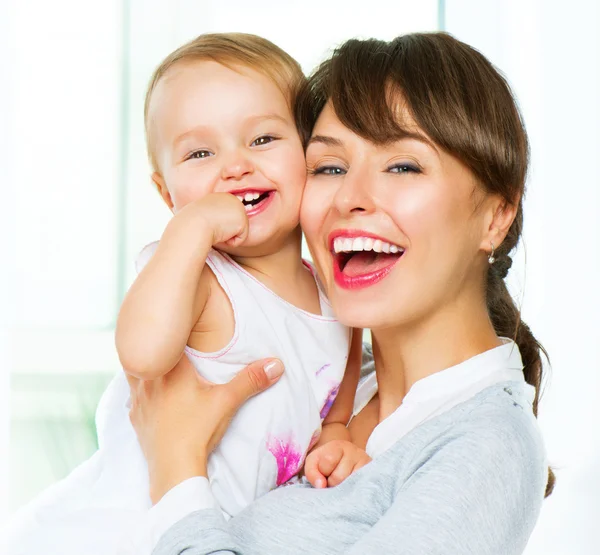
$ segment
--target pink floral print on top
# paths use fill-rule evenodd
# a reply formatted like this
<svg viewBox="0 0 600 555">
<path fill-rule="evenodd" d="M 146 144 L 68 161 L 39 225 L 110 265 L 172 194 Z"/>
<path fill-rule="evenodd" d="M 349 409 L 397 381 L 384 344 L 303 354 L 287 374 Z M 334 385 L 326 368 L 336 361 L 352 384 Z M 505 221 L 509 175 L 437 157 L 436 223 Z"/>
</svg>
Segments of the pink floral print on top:
<svg viewBox="0 0 600 555">
<path fill-rule="evenodd" d="M 270 436 L 266 442 L 267 448 L 276 459 L 278 471 L 277 480 L 277 486 L 280 486 L 288 481 L 298 473 L 303 463 L 304 454 L 301 450 L 299 445 L 293 441 L 291 435 L 286 439 Z"/>
</svg>

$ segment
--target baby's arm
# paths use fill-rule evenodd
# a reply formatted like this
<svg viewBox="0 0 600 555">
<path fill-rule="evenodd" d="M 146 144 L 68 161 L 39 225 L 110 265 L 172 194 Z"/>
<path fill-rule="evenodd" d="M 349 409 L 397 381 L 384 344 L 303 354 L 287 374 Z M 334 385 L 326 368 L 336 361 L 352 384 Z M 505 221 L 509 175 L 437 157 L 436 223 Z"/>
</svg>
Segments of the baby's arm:
<svg viewBox="0 0 600 555">
<path fill-rule="evenodd" d="M 353 413 L 354 401 L 360 375 L 362 356 L 362 329 L 353 329 L 352 340 L 346 369 L 338 395 L 329 413 L 324 420 L 321 435 L 317 443 L 307 457 L 304 469 L 304 473 L 308 480 L 316 487 L 334 486 L 340 483 L 353 472 L 366 464 L 371 460 L 364 450 L 353 444 L 347 426 Z"/>
<path fill-rule="evenodd" d="M 329 412 L 323 422 L 322 431 L 319 441 L 315 446 L 315 449 L 333 440 L 345 440 L 350 441 L 350 435 L 348 431 L 347 426 L 352 416 L 356 391 L 359 382 L 362 356 L 362 329 L 353 329 L 350 349 L 346 369 L 340 387 L 338 394 Z"/>
<path fill-rule="evenodd" d="M 200 318 L 210 294 L 209 270 L 205 266 L 206 258 L 212 246 L 219 243 L 236 244 L 242 243 L 247 234 L 248 222 L 243 204 L 233 195 L 220 193 L 209 195 L 187 205 L 171 219 L 152 258 L 140 273 L 127 294 L 118 317 L 116 333 L 116 346 L 123 368 L 129 373 L 141 379 L 152 379 L 165 374 L 173 368 L 182 356 L 191 331 Z"/>
</svg>

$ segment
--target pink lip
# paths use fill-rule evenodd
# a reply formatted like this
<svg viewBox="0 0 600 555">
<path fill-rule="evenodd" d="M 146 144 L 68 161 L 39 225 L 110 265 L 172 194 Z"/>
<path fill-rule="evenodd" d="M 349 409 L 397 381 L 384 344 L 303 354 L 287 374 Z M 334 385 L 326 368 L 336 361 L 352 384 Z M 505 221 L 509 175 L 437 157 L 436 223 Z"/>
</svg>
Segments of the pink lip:
<svg viewBox="0 0 600 555">
<path fill-rule="evenodd" d="M 250 218 L 255 216 L 265 211 L 272 202 L 275 196 L 275 191 L 270 189 L 270 192 L 266 199 L 262 201 L 257 205 L 250 210 L 246 212 L 247 217 Z M 256 190 L 252 191 L 261 192 Z"/>
<path fill-rule="evenodd" d="M 232 190 L 227 192 L 234 195 L 240 195 L 244 194 L 248 192 L 255 192 L 261 194 L 268 192 L 274 191 L 274 189 L 270 188 L 245 187 L 245 188 L 238 189 Z"/>
<path fill-rule="evenodd" d="M 335 239 L 341 237 L 346 238 L 367 237 L 379 240 L 393 244 L 394 243 L 382 237 L 368 232 L 357 230 L 337 230 L 329 234 L 329 243 L 332 254 L 332 259 L 334 274 L 334 279 L 337 285 L 344 289 L 353 290 L 363 289 L 374 285 L 384 279 L 403 255 L 399 256 L 391 261 L 390 264 L 374 272 L 352 276 L 345 275 L 340 268 L 337 256 L 333 251 L 333 243 Z"/>
</svg>

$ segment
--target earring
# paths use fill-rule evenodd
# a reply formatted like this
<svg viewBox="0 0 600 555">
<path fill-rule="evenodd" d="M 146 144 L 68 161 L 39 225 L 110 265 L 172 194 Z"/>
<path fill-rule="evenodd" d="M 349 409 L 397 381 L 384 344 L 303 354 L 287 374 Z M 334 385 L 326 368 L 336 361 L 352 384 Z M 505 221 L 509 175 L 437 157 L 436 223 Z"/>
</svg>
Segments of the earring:
<svg viewBox="0 0 600 555">
<path fill-rule="evenodd" d="M 491 266 L 495 261 L 495 248 L 493 242 L 490 242 L 491 246 L 491 253 L 489 254 L 488 261 Z"/>
</svg>

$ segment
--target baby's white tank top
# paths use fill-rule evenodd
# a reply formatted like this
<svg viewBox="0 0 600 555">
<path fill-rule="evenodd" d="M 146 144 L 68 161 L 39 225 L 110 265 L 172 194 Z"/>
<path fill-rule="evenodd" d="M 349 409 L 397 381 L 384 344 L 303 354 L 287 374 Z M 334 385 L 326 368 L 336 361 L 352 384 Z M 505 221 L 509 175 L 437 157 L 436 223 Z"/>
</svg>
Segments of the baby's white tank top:
<svg viewBox="0 0 600 555">
<path fill-rule="evenodd" d="M 347 363 L 351 331 L 337 321 L 312 266 L 305 263 L 315 278 L 319 292 L 321 315 L 312 314 L 292 305 L 277 295 L 225 254 L 212 249 L 206 262 L 230 300 L 235 320 L 234 334 L 228 344 L 217 352 L 203 353 L 186 346 L 187 356 L 201 375 L 216 383 L 225 383 L 248 364 L 261 358 L 278 357 L 284 363 L 285 371 L 280 381 L 266 391 L 245 403 L 233 420 L 224 438 L 209 458 L 208 471 L 213 493 L 226 514 L 234 515 L 258 497 L 291 479 L 302 466 L 306 453 L 319 437 L 322 422 L 336 397 Z M 128 453 L 129 462 L 119 457 L 120 480 L 113 476 L 115 483 L 120 483 L 121 495 L 132 495 L 131 489 L 143 490 L 137 500 L 148 503 L 147 469 L 128 418 L 129 389 L 123 373 L 114 378 L 100 403 L 97 414 L 98 437 L 101 451 Z M 144 249 L 138 259 L 138 271 L 145 265 L 155 251 L 157 242 Z M 104 486 L 112 488 L 109 471 Z M 131 465 L 130 472 L 123 472 L 122 464 Z"/>
</svg>

